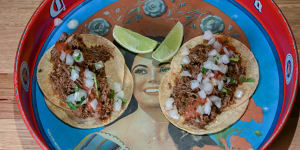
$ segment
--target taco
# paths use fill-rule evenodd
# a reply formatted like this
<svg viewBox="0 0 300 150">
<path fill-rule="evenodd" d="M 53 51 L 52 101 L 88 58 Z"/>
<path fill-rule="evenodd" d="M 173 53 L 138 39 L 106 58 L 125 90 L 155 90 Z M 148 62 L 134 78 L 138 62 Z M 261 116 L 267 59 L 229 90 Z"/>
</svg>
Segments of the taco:
<svg viewBox="0 0 300 150">
<path fill-rule="evenodd" d="M 42 57 L 38 65 L 37 77 L 38 83 L 45 97 L 45 100 L 49 102 L 59 109 L 50 109 L 57 117 L 63 112 L 69 116 L 72 120 L 68 120 L 60 118 L 63 121 L 72 126 L 80 128 L 94 128 L 108 124 L 117 119 L 125 110 L 130 102 L 133 90 L 133 79 L 127 67 L 126 67 L 124 59 L 121 53 L 115 45 L 104 37 L 88 34 L 76 34 L 70 35 L 63 33 L 56 44 L 47 51 Z"/>
<path fill-rule="evenodd" d="M 170 71 L 164 76 L 160 85 L 159 101 L 163 113 L 168 120 L 177 127 L 190 133 L 200 135 L 218 132 L 228 127 L 239 119 L 246 110 L 250 97 L 254 92 L 258 84 L 259 78 L 259 70 L 257 62 L 253 54 L 244 44 L 237 40 L 223 35 L 213 35 L 210 31 L 206 31 L 204 35 L 196 37 L 190 40 L 183 45 L 178 53 L 172 60 Z"/>
<path fill-rule="evenodd" d="M 50 111 L 54 113 L 56 117 L 57 117 L 65 123 L 71 126 L 79 128 L 93 128 L 98 127 L 103 125 L 107 125 L 107 124 L 112 122 L 120 115 L 126 110 L 124 109 L 120 110 L 123 112 L 115 113 L 113 111 L 113 113 L 110 120 L 105 123 L 102 123 L 98 121 L 98 120 L 91 117 L 83 119 L 73 114 L 73 111 L 67 111 L 55 105 L 46 98 L 45 102 Z M 132 92 L 133 88 L 133 84 L 130 83 L 134 82 L 131 80 L 131 74 L 127 66 L 125 66 L 124 79 L 124 85 L 126 85 L 127 86 L 122 89 L 124 89 L 124 93 L 128 93 Z M 129 94 L 125 95 L 125 99 L 131 99 L 131 95 L 127 95 Z"/>
</svg>

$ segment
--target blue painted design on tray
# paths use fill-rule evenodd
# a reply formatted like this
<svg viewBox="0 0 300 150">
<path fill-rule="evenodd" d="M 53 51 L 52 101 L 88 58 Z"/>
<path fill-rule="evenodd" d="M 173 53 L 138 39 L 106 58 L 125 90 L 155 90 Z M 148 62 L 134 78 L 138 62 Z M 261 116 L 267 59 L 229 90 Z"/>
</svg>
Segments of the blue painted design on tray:
<svg viewBox="0 0 300 150">
<path fill-rule="evenodd" d="M 144 3 L 143 9 L 145 14 L 155 18 L 155 17 L 159 17 L 160 16 L 166 11 L 166 7 L 164 1 L 162 0 L 146 0 L 145 5 Z"/>
<path fill-rule="evenodd" d="M 219 33 L 223 31 L 225 26 L 222 18 L 221 18 L 217 16 L 214 16 L 210 15 L 202 19 L 202 23 L 201 21 L 200 27 L 203 32 L 209 30 L 213 33 Z"/>
<path fill-rule="evenodd" d="M 107 20 L 106 20 L 103 18 L 97 18 L 95 19 L 89 23 L 88 27 L 89 31 L 91 34 L 95 34 L 100 36 L 104 36 L 107 35 L 110 30 L 110 25 Z"/>
</svg>

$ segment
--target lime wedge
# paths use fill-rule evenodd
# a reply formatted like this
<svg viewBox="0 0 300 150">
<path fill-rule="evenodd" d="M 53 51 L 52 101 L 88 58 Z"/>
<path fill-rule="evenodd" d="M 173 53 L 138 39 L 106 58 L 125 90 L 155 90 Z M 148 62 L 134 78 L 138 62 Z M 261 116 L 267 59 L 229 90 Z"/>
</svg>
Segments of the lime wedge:
<svg viewBox="0 0 300 150">
<path fill-rule="evenodd" d="M 151 52 L 155 49 L 157 45 L 157 41 L 151 39 L 142 35 L 125 28 L 115 25 L 113 31 L 113 36 L 116 41 L 122 46 L 132 52 L 137 53 L 147 53 Z"/>
<path fill-rule="evenodd" d="M 159 46 L 156 51 L 152 53 L 152 57 L 156 60 L 161 62 L 165 62 L 171 59 L 177 52 L 182 42 L 183 36 L 183 26 L 179 21 L 172 29 L 168 34 L 164 40 Z"/>
</svg>

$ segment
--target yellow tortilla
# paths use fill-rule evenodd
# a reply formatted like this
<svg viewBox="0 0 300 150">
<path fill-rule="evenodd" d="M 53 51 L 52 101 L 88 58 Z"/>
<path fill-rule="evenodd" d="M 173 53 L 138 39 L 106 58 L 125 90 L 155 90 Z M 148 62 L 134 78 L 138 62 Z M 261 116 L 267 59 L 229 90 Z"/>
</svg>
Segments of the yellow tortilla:
<svg viewBox="0 0 300 150">
<path fill-rule="evenodd" d="M 125 61 L 123 56 L 117 47 L 113 43 L 106 39 L 106 38 L 90 34 L 81 34 L 80 37 L 82 38 L 83 42 L 88 48 L 100 45 L 102 45 L 107 48 L 108 48 L 113 56 L 112 58 L 104 63 L 107 80 L 109 87 L 113 90 L 113 83 L 120 83 L 125 95 L 124 97 L 127 101 L 127 103 L 122 105 L 122 109 L 118 112 L 114 112 L 111 117 L 111 118 L 104 122 L 97 122 L 95 119 L 91 118 L 84 119 L 76 118 L 72 111 L 65 101 L 65 100 L 60 99 L 59 95 L 53 90 L 53 86 L 54 86 L 50 80 L 49 76 L 52 70 L 54 65 L 50 62 L 51 54 L 52 47 L 44 54 L 39 63 L 37 70 L 37 80 L 40 87 L 45 97 L 47 104 L 50 102 L 50 110 L 63 121 L 70 125 L 80 128 L 93 128 L 97 127 L 102 126 L 111 122 L 114 120 L 124 112 L 130 102 L 133 90 L 133 80 L 131 75 L 128 69 L 125 65 Z M 62 117 L 66 115 L 67 113 L 69 117 Z M 70 120 L 63 118 L 69 118 Z M 75 123 L 71 123 L 72 120 Z"/>
<path fill-rule="evenodd" d="M 251 97 L 255 90 L 258 84 L 259 78 L 259 71 L 258 64 L 253 54 L 249 49 L 249 48 L 239 41 L 233 38 L 227 37 L 231 43 L 241 55 L 241 64 L 245 67 L 246 71 L 246 77 L 255 79 L 255 82 L 248 83 L 244 82 L 236 88 L 245 92 L 242 97 L 238 99 L 234 97 L 235 104 L 229 106 L 210 123 L 204 127 L 206 129 L 200 129 L 197 127 L 186 124 L 184 124 L 184 118 L 182 115 L 177 121 L 169 116 L 168 112 L 165 108 L 165 102 L 170 96 L 172 92 L 172 87 L 175 86 L 175 79 L 180 76 L 181 68 L 181 63 L 184 56 L 180 53 L 184 50 L 193 48 L 198 45 L 203 43 L 203 36 L 199 36 L 190 40 L 183 45 L 180 49 L 178 53 L 173 59 L 171 63 L 171 68 L 169 72 L 164 76 L 160 85 L 159 99 L 161 108 L 163 113 L 168 120 L 177 127 L 186 131 L 193 134 L 200 135 L 218 132 L 228 127 L 240 119 L 240 118 L 244 113 L 247 107 L 249 102 L 249 98 Z M 215 37 L 222 36 L 224 35 L 215 35 Z"/>
<path fill-rule="evenodd" d="M 110 119 L 109 119 L 104 122 L 99 122 L 97 121 L 93 118 L 88 118 L 84 119 L 76 117 L 72 111 L 73 110 L 65 110 L 59 107 L 58 107 L 52 103 L 47 99 L 45 101 L 48 107 L 54 115 L 67 124 L 74 127 L 86 129 L 91 128 L 95 128 L 106 125 L 114 121 L 115 120 L 125 111 L 129 104 L 132 96 L 133 88 L 133 81 L 132 76 L 127 66 L 124 66 L 125 70 L 124 81 L 123 85 L 124 85 L 122 90 L 123 90 L 125 95 L 124 97 L 127 101 L 126 105 L 122 105 L 122 107 L 121 111 L 112 113 Z"/>
</svg>

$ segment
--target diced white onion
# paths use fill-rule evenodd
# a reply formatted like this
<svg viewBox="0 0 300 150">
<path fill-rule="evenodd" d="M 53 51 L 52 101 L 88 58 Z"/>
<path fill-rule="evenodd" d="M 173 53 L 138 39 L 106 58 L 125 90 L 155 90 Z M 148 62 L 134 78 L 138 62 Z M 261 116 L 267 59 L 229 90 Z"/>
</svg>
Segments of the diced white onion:
<svg viewBox="0 0 300 150">
<path fill-rule="evenodd" d="M 185 76 L 191 77 L 191 75 L 189 71 L 182 71 L 180 74 L 180 76 L 184 77 Z"/>
<path fill-rule="evenodd" d="M 209 99 L 213 102 L 217 101 L 221 101 L 221 98 L 217 96 L 213 95 L 212 95 L 208 97 L 210 98 Z"/>
<path fill-rule="evenodd" d="M 217 101 L 213 103 L 216 105 L 214 106 L 218 106 L 216 107 L 221 108 L 222 104 L 222 102 L 221 101 Z"/>
<path fill-rule="evenodd" d="M 219 64 L 223 63 L 222 60 L 223 59 L 218 58 L 220 59 L 215 60 L 217 61 L 217 64 Z"/>
<path fill-rule="evenodd" d="M 199 73 L 197 77 L 197 79 L 200 83 L 202 80 L 203 74 L 201 73 Z"/>
<path fill-rule="evenodd" d="M 122 87 L 120 83 L 114 82 L 113 87 L 113 89 L 116 91 L 114 92 L 118 92 L 122 90 Z"/>
<path fill-rule="evenodd" d="M 116 101 L 114 101 L 114 111 L 120 111 L 122 106 L 122 101 L 120 100 Z"/>
<path fill-rule="evenodd" d="M 189 64 L 190 62 L 190 60 L 188 56 L 184 56 L 182 60 L 182 63 L 180 64 Z"/>
<path fill-rule="evenodd" d="M 208 61 L 215 62 L 215 58 L 213 56 L 209 56 L 207 60 Z"/>
<path fill-rule="evenodd" d="M 73 81 L 76 81 L 79 77 L 79 73 L 76 69 L 72 69 L 71 71 L 71 75 L 70 79 Z"/>
<path fill-rule="evenodd" d="M 210 100 L 219 108 L 221 108 L 221 104 L 222 106 L 221 102 L 221 98 L 217 96 L 213 95 L 209 97 L 209 101 Z"/>
<path fill-rule="evenodd" d="M 71 103 L 75 104 L 75 100 L 74 93 L 67 96 L 67 102 L 71 102 Z"/>
<path fill-rule="evenodd" d="M 90 105 L 93 109 L 95 112 L 98 104 L 98 103 L 97 99 L 93 99 L 90 104 Z"/>
<path fill-rule="evenodd" d="M 96 70 L 100 69 L 104 67 L 104 65 L 102 61 L 98 61 L 100 62 L 95 63 L 95 66 Z"/>
<path fill-rule="evenodd" d="M 71 94 L 67 96 L 67 102 L 70 102 L 74 104 L 75 105 L 77 101 L 81 101 L 81 99 L 83 96 L 86 100 L 87 96 L 87 95 L 85 91 L 81 89 L 78 90 L 80 91 Z"/>
<path fill-rule="evenodd" d="M 70 66 L 72 66 L 74 62 L 73 57 L 69 54 L 67 54 L 66 59 L 66 64 Z"/>
<path fill-rule="evenodd" d="M 179 118 L 178 110 L 177 109 L 175 105 L 174 109 L 168 111 L 168 113 L 170 116 L 172 118 L 176 120 L 180 119 Z"/>
<path fill-rule="evenodd" d="M 76 49 L 73 53 L 73 59 L 77 62 L 82 62 L 84 59 L 82 52 L 80 50 Z"/>
<path fill-rule="evenodd" d="M 208 55 L 213 57 L 214 56 L 218 56 L 220 54 L 214 49 L 208 53 Z"/>
<path fill-rule="evenodd" d="M 61 51 L 60 59 L 63 63 L 64 62 L 66 55 L 67 54 L 63 51 Z"/>
<path fill-rule="evenodd" d="M 224 74 L 226 74 L 228 70 L 228 66 L 223 64 L 220 64 L 219 67 L 219 71 L 223 73 Z"/>
<path fill-rule="evenodd" d="M 120 91 L 115 95 L 114 100 L 116 101 L 120 99 L 120 98 L 124 98 L 124 92 L 122 91 Z"/>
<path fill-rule="evenodd" d="M 211 82 L 213 85 L 214 86 L 218 85 L 218 80 L 214 79 L 216 78 L 211 78 Z"/>
<path fill-rule="evenodd" d="M 213 90 L 213 86 L 210 82 L 206 82 L 206 84 L 205 82 L 203 86 L 205 87 L 203 87 L 205 92 L 207 93 L 205 94 L 211 94 Z"/>
<path fill-rule="evenodd" d="M 199 95 L 201 99 L 205 99 L 206 98 L 206 94 L 204 90 L 200 90 L 198 93 L 198 95 Z"/>
<path fill-rule="evenodd" d="M 202 115 L 204 114 L 204 107 L 200 105 L 199 105 L 196 110 L 196 112 Z"/>
<path fill-rule="evenodd" d="M 214 70 L 219 70 L 219 67 L 211 61 L 206 61 L 205 63 L 204 61 L 203 67 L 207 69 Z"/>
<path fill-rule="evenodd" d="M 223 80 L 220 80 L 216 83 L 218 83 L 218 90 L 222 90 L 222 89 L 224 85 L 224 84 Z"/>
<path fill-rule="evenodd" d="M 189 49 L 186 48 L 182 50 L 181 53 L 181 54 L 185 56 L 189 55 L 190 52 Z"/>
<path fill-rule="evenodd" d="M 203 82 L 202 84 L 201 82 L 199 86 L 200 90 L 204 90 Z"/>
<path fill-rule="evenodd" d="M 243 91 L 238 89 L 238 90 L 235 91 L 234 96 L 237 98 L 241 98 L 243 95 L 244 94 Z"/>
<path fill-rule="evenodd" d="M 229 55 L 221 55 L 220 59 L 222 60 L 222 63 L 227 64 L 231 61 L 230 60 L 228 56 Z"/>
<path fill-rule="evenodd" d="M 85 69 L 84 73 L 84 77 L 88 79 L 93 79 L 94 73 L 89 70 L 90 69 Z"/>
<path fill-rule="evenodd" d="M 211 102 L 207 97 L 206 102 L 204 106 L 204 114 L 210 115 L 211 111 L 211 107 L 212 103 Z"/>
<path fill-rule="evenodd" d="M 208 30 L 204 32 L 203 39 L 205 40 L 209 40 L 213 38 L 213 33 L 209 30 Z"/>
<path fill-rule="evenodd" d="M 75 92 L 74 95 L 75 101 L 81 101 L 82 96 L 83 97 L 86 98 L 87 96 L 87 92 L 85 90 L 79 89 L 79 91 Z"/>
<path fill-rule="evenodd" d="M 215 76 L 215 74 L 211 72 L 208 72 L 207 77 L 210 78 Z"/>
<path fill-rule="evenodd" d="M 80 72 L 80 68 L 77 66 L 75 66 L 75 70 L 79 72 Z"/>
<path fill-rule="evenodd" d="M 216 41 L 214 37 L 210 39 L 208 43 L 208 45 L 211 45 Z"/>
<path fill-rule="evenodd" d="M 230 54 L 227 48 L 225 46 L 223 49 L 226 55 L 230 56 Z"/>
<path fill-rule="evenodd" d="M 174 108 L 173 107 L 174 99 L 172 98 L 168 98 L 165 103 L 165 108 L 166 110 L 170 110 Z"/>
<path fill-rule="evenodd" d="M 208 77 L 207 77 L 203 79 L 202 82 L 203 84 L 211 82 L 210 81 Z"/>
<path fill-rule="evenodd" d="M 200 84 L 198 80 L 192 80 L 190 84 L 191 85 L 191 89 L 194 90 L 195 90 L 197 87 L 198 89 Z"/>
<path fill-rule="evenodd" d="M 222 47 L 222 44 L 217 41 L 215 41 L 213 46 L 216 50 L 220 51 Z"/>
<path fill-rule="evenodd" d="M 229 77 L 226 77 L 226 84 L 229 84 L 231 80 Z"/>
<path fill-rule="evenodd" d="M 94 81 L 91 79 L 86 79 L 85 77 L 84 82 L 87 88 L 89 88 L 89 89 L 93 87 L 94 85 Z"/>
</svg>

